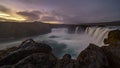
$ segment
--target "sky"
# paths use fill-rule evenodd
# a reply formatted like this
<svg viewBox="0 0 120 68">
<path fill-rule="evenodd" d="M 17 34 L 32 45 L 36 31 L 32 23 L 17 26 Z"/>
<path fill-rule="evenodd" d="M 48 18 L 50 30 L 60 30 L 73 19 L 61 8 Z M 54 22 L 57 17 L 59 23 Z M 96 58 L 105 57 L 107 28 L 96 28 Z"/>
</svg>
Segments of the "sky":
<svg viewBox="0 0 120 68">
<path fill-rule="evenodd" d="M 29 22 L 35 21 L 39 21 L 47 23 L 56 24 L 62 24 L 60 23 L 69 24 L 67 23 L 72 24 L 89 23 L 106 22 L 116 21 L 120 21 L 120 0 L 0 0 L 0 21 L 16 21 L 20 22 L 25 21 L 31 21 Z"/>
</svg>

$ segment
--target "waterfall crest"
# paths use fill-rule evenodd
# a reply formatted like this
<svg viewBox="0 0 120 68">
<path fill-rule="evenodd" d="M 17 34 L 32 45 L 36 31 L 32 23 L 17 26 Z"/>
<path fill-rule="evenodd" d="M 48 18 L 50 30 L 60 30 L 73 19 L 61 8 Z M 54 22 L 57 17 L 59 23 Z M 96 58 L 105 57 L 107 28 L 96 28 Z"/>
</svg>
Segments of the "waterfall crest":
<svg viewBox="0 0 120 68">
<path fill-rule="evenodd" d="M 76 27 L 75 30 L 75 34 L 77 34 L 78 33 L 79 27 Z"/>
<path fill-rule="evenodd" d="M 91 36 L 94 37 L 95 40 L 97 45 L 101 45 L 101 46 L 105 44 L 103 42 L 104 38 L 108 37 L 107 36 L 109 31 L 114 30 L 119 28 L 104 27 L 87 27 L 85 31 L 85 33 L 86 33 Z"/>
</svg>

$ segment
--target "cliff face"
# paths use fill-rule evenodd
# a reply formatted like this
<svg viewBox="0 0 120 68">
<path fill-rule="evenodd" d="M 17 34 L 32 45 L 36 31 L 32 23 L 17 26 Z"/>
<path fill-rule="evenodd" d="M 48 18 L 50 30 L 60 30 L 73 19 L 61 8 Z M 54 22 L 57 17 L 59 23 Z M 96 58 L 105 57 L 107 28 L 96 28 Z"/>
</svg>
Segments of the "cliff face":
<svg viewBox="0 0 120 68">
<path fill-rule="evenodd" d="M 7 23 L 0 23 L 0 36 L 1 40 L 4 39 L 8 38 L 6 39 L 13 38 L 19 38 L 33 36 L 43 34 L 49 33 L 51 30 L 50 26 L 48 25 L 50 24 L 38 23 L 34 22 L 36 23 L 32 22 L 34 23 L 11 23 L 7 22 L 9 23 L 5 22 Z"/>
<path fill-rule="evenodd" d="M 0 68 L 120 68 L 120 45 L 119 41 L 115 39 L 117 35 L 119 38 L 120 30 L 113 30 L 107 35 L 110 35 L 106 40 L 107 41 L 111 41 L 109 40 L 113 38 L 117 41 L 106 43 L 110 45 L 108 46 L 99 47 L 93 44 L 90 44 L 86 49 L 81 52 L 77 58 L 78 59 L 73 59 L 72 60 L 71 55 L 67 54 L 64 55 L 62 59 L 60 59 L 54 56 L 54 54 L 52 52 L 52 48 L 48 45 L 44 43 L 40 43 L 33 41 L 35 40 L 30 39 L 26 40 L 18 47 L 11 49 L 13 48 L 8 49 L 9 51 L 9 53 L 3 55 L 1 54 L 0 64 Z M 5 50 L 1 52 L 8 51 L 6 50 Z M 112 34 L 113 34 L 112 37 L 111 34 Z"/>
</svg>

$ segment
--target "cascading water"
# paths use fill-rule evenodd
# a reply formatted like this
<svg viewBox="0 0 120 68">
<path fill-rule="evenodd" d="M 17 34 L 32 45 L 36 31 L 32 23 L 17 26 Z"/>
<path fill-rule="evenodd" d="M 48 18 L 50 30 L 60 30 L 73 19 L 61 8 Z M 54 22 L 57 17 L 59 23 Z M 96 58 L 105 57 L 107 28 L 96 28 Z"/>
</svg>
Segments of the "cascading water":
<svg viewBox="0 0 120 68">
<path fill-rule="evenodd" d="M 77 34 L 78 33 L 79 27 L 76 27 L 75 30 L 75 34 Z"/>
<path fill-rule="evenodd" d="M 112 30 L 119 29 L 120 29 L 118 25 L 118 27 L 111 26 L 103 27 L 99 27 L 95 26 L 97 27 L 87 27 L 85 31 L 86 33 L 94 38 L 95 42 L 95 44 L 100 45 L 101 46 L 105 44 L 103 42 L 104 38 L 107 38 L 108 32 Z"/>
</svg>

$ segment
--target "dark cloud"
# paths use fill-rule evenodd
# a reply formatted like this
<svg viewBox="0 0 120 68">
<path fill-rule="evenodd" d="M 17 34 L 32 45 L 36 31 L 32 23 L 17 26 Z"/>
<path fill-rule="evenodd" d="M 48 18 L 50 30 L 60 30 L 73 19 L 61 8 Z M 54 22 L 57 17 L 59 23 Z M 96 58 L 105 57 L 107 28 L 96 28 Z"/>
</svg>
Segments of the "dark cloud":
<svg viewBox="0 0 120 68">
<path fill-rule="evenodd" d="M 43 21 L 60 21 L 54 16 L 44 16 L 40 19 Z"/>
<path fill-rule="evenodd" d="M 20 11 L 22 12 L 17 12 L 17 14 L 24 16 L 26 18 L 28 19 L 25 21 L 38 21 L 40 19 L 40 15 L 43 14 L 39 11 Z"/>
<path fill-rule="evenodd" d="M 10 12 L 11 10 L 6 7 L 2 5 L 0 5 L 0 12 Z"/>
</svg>

